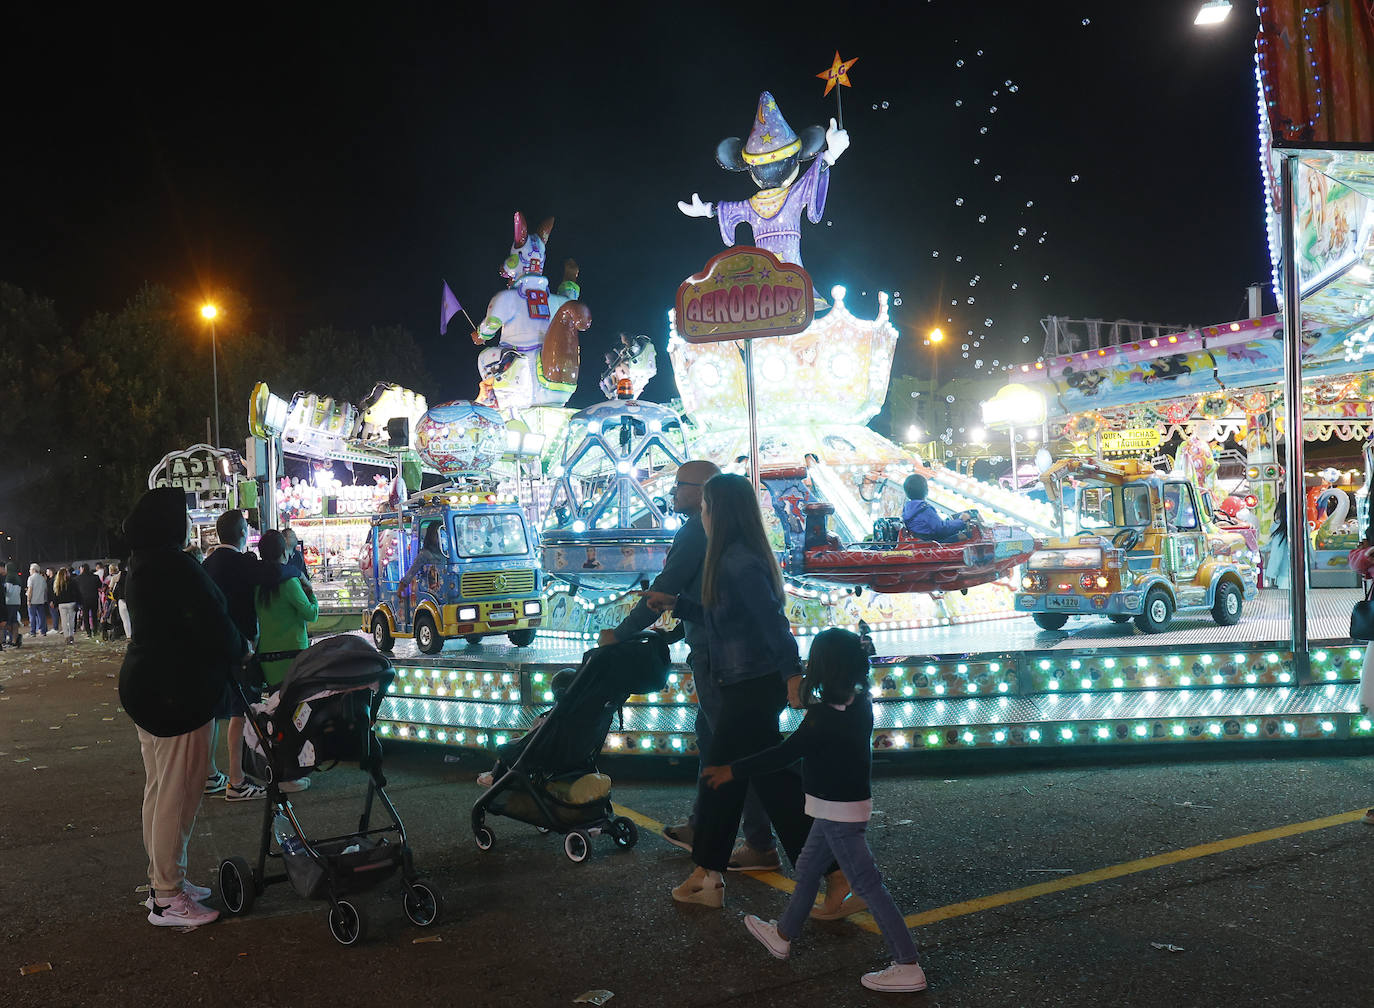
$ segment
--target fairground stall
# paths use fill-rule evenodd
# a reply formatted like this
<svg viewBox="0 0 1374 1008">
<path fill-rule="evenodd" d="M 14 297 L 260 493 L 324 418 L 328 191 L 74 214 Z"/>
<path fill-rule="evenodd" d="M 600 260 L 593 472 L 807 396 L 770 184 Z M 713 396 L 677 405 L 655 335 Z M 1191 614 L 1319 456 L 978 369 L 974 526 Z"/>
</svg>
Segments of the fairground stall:
<svg viewBox="0 0 1374 1008">
<path fill-rule="evenodd" d="M 166 454 L 149 472 L 148 488 L 172 487 L 185 491 L 187 510 L 192 523 L 191 544 L 206 552 L 219 544 L 215 521 L 227 510 L 233 508 L 251 508 L 257 505 L 256 485 L 246 478 L 247 471 L 242 457 L 234 450 L 214 448 L 203 443 Z"/>
<path fill-rule="evenodd" d="M 608 403 L 583 417 L 562 448 L 577 478 L 546 530 L 566 569 L 548 579 L 566 639 L 541 635 L 529 655 L 496 646 L 398 661 L 402 677 L 384 712 L 383 730 L 400 738 L 488 748 L 523 730 L 548 700 L 551 674 L 577 662 L 599 628 L 616 624 L 632 604 L 625 582 L 653 574 L 644 554 L 671 537 L 661 493 L 676 456 L 707 457 L 754 477 L 788 580 L 788 612 L 804 652 L 815 630 L 831 625 L 870 628 L 874 646 L 875 747 L 883 752 L 1285 742 L 1374 737 L 1369 717 L 1354 706 L 1363 645 L 1347 638 L 1348 610 L 1358 596 L 1338 560 L 1367 506 L 1367 344 L 1374 330 L 1370 277 L 1374 158 L 1350 149 L 1270 153 L 1270 95 L 1287 86 L 1264 49 L 1280 32 L 1266 19 L 1259 59 L 1265 171 L 1281 181 L 1268 191 L 1282 316 L 1261 316 L 1127 343 L 1094 346 L 1013 368 L 1011 403 L 1038 402 L 1051 437 L 1031 457 L 1043 489 L 1033 499 L 1019 478 L 1004 487 L 930 464 L 866 427 L 885 397 L 894 341 L 885 295 L 858 307 L 841 287 L 813 285 L 800 266 L 801 213 L 818 222 L 829 176 L 849 140 L 842 130 L 793 132 L 768 94 L 761 97 L 750 136 L 717 156 L 737 156 L 763 193 L 741 202 L 679 204 L 688 217 L 718 217 L 727 251 L 685 282 L 671 318 L 668 345 L 682 397 L 681 446 L 675 416 L 644 409 Z M 694 753 L 692 679 L 680 666 L 663 694 L 634 698 L 608 750 L 657 756 Z M 893 526 L 911 472 L 927 476 L 932 501 L 950 511 L 975 512 L 975 535 L 959 550 L 934 555 Z M 581 535 L 629 543 L 641 531 L 616 577 L 597 574 L 604 548 Z M 1274 511 L 1284 487 L 1295 504 L 1279 517 L 1291 546 L 1273 545 Z M 658 422 L 658 457 L 641 465 L 651 421 Z M 739 222 L 752 224 L 756 246 L 732 246 Z M 1015 446 L 1019 406 L 997 418 Z M 795 327 L 762 332 L 789 311 L 801 317 Z M 1265 18 L 1298 17 L 1280 3 Z M 778 182 L 764 167 L 785 165 Z"/>
</svg>

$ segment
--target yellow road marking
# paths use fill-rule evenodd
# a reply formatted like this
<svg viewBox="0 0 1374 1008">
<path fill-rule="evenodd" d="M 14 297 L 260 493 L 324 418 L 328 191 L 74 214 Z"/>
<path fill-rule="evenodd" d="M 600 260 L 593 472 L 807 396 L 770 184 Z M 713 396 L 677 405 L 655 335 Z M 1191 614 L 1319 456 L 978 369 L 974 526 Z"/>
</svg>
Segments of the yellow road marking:
<svg viewBox="0 0 1374 1008">
<path fill-rule="evenodd" d="M 1050 894 L 1270 841 L 1360 820 L 1366 813 L 1366 809 L 1354 811 L 1202 844 L 1025 887 L 909 915 L 905 919 L 909 926 L 917 926 L 971 914 Z"/>
<path fill-rule="evenodd" d="M 938 922 L 1162 867 L 1360 820 L 1366 815 L 1367 808 L 1193 846 L 999 893 L 908 915 L 903 919 L 911 927 Z M 792 893 L 795 887 L 792 880 L 776 872 L 756 873 L 751 871 L 750 876 L 781 891 Z M 633 810 L 615 805 L 616 812 L 655 832 L 662 832 L 662 824 Z M 852 915 L 847 920 L 865 930 L 878 934 L 878 929 L 871 915 L 865 912 Z"/>
</svg>

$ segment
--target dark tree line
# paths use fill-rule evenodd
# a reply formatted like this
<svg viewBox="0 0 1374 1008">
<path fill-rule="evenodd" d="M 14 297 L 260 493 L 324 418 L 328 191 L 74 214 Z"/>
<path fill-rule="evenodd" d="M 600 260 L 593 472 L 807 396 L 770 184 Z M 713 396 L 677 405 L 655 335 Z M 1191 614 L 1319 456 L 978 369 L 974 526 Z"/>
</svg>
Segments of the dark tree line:
<svg viewBox="0 0 1374 1008">
<path fill-rule="evenodd" d="M 124 516 L 146 484 L 149 471 L 164 454 L 207 440 L 207 419 L 213 416 L 210 329 L 194 305 L 160 287 L 144 287 L 118 313 L 98 313 L 74 327 L 65 324 L 52 301 L 0 282 L 0 421 L 6 434 L 0 452 L 0 559 L 57 559 L 111 554 L 121 547 L 117 532 Z M 358 402 L 379 380 L 393 381 L 429 395 L 433 393 L 421 350 L 411 334 L 399 326 L 357 332 L 326 327 L 297 332 L 265 331 L 246 300 L 232 295 L 220 299 L 216 331 L 220 425 L 222 445 L 242 452 L 247 434 L 248 401 L 253 384 L 261 379 L 284 398 L 301 389 Z"/>
</svg>

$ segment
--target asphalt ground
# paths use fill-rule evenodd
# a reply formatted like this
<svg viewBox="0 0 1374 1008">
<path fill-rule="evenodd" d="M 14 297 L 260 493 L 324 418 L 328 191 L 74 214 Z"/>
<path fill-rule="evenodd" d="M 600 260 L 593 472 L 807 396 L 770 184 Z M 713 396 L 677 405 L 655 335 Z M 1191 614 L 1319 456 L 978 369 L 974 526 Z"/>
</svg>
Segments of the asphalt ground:
<svg viewBox="0 0 1374 1008">
<path fill-rule="evenodd" d="M 1160 751 L 1154 761 L 1026 767 L 1007 762 L 878 765 L 870 840 L 894 897 L 915 928 L 931 989 L 915 995 L 880 995 L 859 987 L 859 975 L 886 962 L 868 915 L 808 927 L 786 962 L 775 961 L 743 930 L 743 914 L 778 917 L 786 901 L 786 876 L 728 877 L 725 911 L 675 905 L 667 891 L 690 872 L 690 860 L 649 828 L 681 819 L 692 797 L 691 771 L 663 763 L 607 762 L 617 804 L 646 825 L 635 848 L 622 852 L 603 836 L 582 865 L 566 859 L 560 839 L 509 819 L 488 819 L 498 838 L 489 853 L 475 848 L 468 817 L 484 758 L 447 762 L 443 749 L 393 747 L 388 754 L 389 792 L 405 821 L 419 867 L 445 896 L 445 916 L 432 929 L 416 930 L 404 917 L 399 876 L 359 897 L 371 920 L 365 943 L 343 948 L 328 933 L 325 904 L 303 901 L 284 884 L 268 888 L 250 914 L 186 932 L 146 923 L 139 809 L 143 779 L 134 727 L 118 709 L 115 676 L 123 645 L 86 641 L 67 647 L 55 635 L 0 654 L 0 934 L 0 1006 L 333 1005 L 556 1006 L 595 990 L 613 991 L 612 1006 L 992 1005 L 1370 1005 L 1374 829 L 1359 820 L 1374 797 L 1370 756 L 1295 749 L 1230 761 Z M 192 879 L 210 885 L 222 857 L 255 855 L 261 805 L 206 798 L 191 849 Z M 342 767 L 317 776 L 294 806 L 314 835 L 351 829 L 367 788 L 357 769 Z"/>
</svg>

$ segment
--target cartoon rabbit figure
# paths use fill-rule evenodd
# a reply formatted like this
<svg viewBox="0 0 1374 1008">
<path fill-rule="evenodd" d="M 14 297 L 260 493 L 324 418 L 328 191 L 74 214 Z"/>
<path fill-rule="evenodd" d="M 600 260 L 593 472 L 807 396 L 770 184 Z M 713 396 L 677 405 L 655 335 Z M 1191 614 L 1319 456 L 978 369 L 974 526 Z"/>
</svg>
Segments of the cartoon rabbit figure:
<svg viewBox="0 0 1374 1008">
<path fill-rule="evenodd" d="M 563 406 L 576 387 L 578 367 L 577 334 L 590 327 L 591 313 L 579 300 L 578 267 L 574 259 L 565 260 L 563 279 L 556 292 L 550 292 L 548 279 L 544 277 L 545 248 L 555 220 L 551 217 L 531 233 L 521 212 L 514 213 L 514 242 L 501 270 L 509 286 L 491 299 L 485 318 L 472 337 L 475 344 L 488 346 L 477 358 L 481 387 L 478 399 L 511 414 L 534 405 Z M 500 342 L 489 342 L 500 331 Z"/>
</svg>

